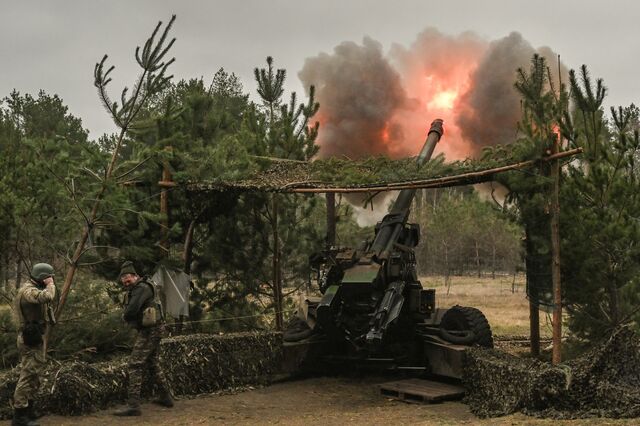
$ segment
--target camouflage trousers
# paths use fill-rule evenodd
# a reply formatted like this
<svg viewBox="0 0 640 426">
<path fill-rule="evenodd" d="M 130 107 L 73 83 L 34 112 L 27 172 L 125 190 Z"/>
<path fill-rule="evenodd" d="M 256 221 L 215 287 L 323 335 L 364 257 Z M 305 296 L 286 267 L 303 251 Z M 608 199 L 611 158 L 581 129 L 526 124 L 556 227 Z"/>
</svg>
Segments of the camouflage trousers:
<svg viewBox="0 0 640 426">
<path fill-rule="evenodd" d="M 143 379 L 145 375 L 145 371 L 148 370 L 151 381 L 150 386 L 154 381 L 158 386 L 158 392 L 163 396 L 170 393 L 164 374 L 159 364 L 159 348 L 163 330 L 163 326 L 158 326 L 139 330 L 128 363 L 128 374 L 129 378 L 128 389 L 128 405 L 132 407 L 139 407 Z"/>
<path fill-rule="evenodd" d="M 21 334 L 18 334 L 17 344 L 20 355 L 20 365 L 19 363 L 20 375 L 14 393 L 14 408 L 24 408 L 28 406 L 29 400 L 33 400 L 39 388 L 40 382 L 40 377 L 46 365 L 46 359 L 43 353 L 43 349 L 42 345 L 35 347 L 31 347 L 24 345 Z"/>
</svg>

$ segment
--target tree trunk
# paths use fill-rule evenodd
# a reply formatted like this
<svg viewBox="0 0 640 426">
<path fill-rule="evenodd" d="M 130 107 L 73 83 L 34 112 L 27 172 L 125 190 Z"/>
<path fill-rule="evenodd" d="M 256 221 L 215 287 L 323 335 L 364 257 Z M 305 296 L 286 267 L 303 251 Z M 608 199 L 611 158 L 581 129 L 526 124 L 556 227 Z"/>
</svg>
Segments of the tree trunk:
<svg viewBox="0 0 640 426">
<path fill-rule="evenodd" d="M 280 258 L 278 226 L 278 194 L 273 194 L 272 207 L 272 221 L 273 243 L 273 283 L 276 327 L 277 331 L 283 331 L 283 326 L 282 291 L 281 287 Z"/>
<path fill-rule="evenodd" d="M 481 276 L 480 258 L 479 253 L 479 245 L 477 239 L 475 242 L 476 265 L 477 271 L 477 277 L 480 278 Z"/>
<path fill-rule="evenodd" d="M 448 257 L 448 248 L 446 244 L 444 245 L 445 253 L 445 285 L 447 289 L 447 296 L 449 295 L 450 291 L 450 273 Z"/>
<path fill-rule="evenodd" d="M 538 303 L 538 288 L 530 284 L 531 282 L 529 276 L 532 271 L 529 257 L 533 251 L 531 245 L 530 233 L 526 227 L 525 228 L 526 261 L 526 291 L 529 297 L 530 329 L 530 349 L 532 357 L 538 357 L 540 354 L 540 327 Z"/>
<path fill-rule="evenodd" d="M 4 291 L 8 290 L 9 274 L 9 259 L 8 250 L 3 253 L 2 266 L 2 285 Z"/>
<path fill-rule="evenodd" d="M 195 219 L 190 222 L 185 238 L 184 247 L 183 251 L 184 269 L 185 273 L 190 274 L 191 272 L 191 266 L 193 254 L 193 238 L 195 227 L 196 221 Z"/>
<path fill-rule="evenodd" d="M 336 244 L 336 225 L 335 202 L 335 193 L 328 192 L 326 195 L 326 204 L 327 208 L 326 212 L 327 216 L 327 229 L 326 248 L 328 249 Z"/>
<path fill-rule="evenodd" d="M 551 209 L 551 231 L 552 263 L 551 267 L 552 273 L 553 297 L 554 304 L 553 317 L 553 340 L 552 363 L 559 364 L 561 360 L 562 311 L 561 283 L 560 266 L 560 245 L 559 222 L 559 189 L 560 169 L 559 160 L 555 160 L 551 169 L 552 186 Z M 557 154 L 559 149 L 559 141 L 556 137 L 553 146 L 553 154 Z"/>
<path fill-rule="evenodd" d="M 609 313 L 611 318 L 611 322 L 614 326 L 618 324 L 620 319 L 619 302 L 619 296 L 617 287 L 614 280 L 608 278 L 607 291 L 609 298 Z"/>
<path fill-rule="evenodd" d="M 540 334 L 539 311 L 538 306 L 530 299 L 529 303 L 530 311 L 530 349 L 532 357 L 538 357 L 540 354 Z"/>
<path fill-rule="evenodd" d="M 22 263 L 19 257 L 16 261 L 16 266 L 15 285 L 15 289 L 19 289 L 21 284 L 22 278 Z"/>
<path fill-rule="evenodd" d="M 495 281 L 496 275 L 496 248 L 495 241 L 493 242 L 492 251 L 492 279 L 494 279 Z"/>
<path fill-rule="evenodd" d="M 60 319 L 67 297 L 72 285 L 75 274 L 79 266 L 79 261 L 85 250 L 86 243 L 89 237 L 90 227 L 94 225 L 104 196 L 106 191 L 118 158 L 118 154 L 122 145 L 127 129 L 122 129 L 120 133 L 104 176 L 103 184 L 94 199 L 91 211 L 87 218 L 81 233 L 65 277 L 55 315 L 56 319 Z M 45 342 L 48 340 L 49 332 L 45 336 Z"/>
</svg>

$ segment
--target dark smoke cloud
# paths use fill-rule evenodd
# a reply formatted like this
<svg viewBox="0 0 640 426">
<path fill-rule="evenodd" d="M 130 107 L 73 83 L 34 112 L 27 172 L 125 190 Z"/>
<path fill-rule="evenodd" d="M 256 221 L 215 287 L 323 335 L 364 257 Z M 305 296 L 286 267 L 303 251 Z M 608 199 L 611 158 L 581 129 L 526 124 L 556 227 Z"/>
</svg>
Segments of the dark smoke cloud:
<svg viewBox="0 0 640 426">
<path fill-rule="evenodd" d="M 465 32 L 455 36 L 443 34 L 435 28 L 429 27 L 418 34 L 415 40 L 408 49 L 396 43 L 392 45 L 390 55 L 397 63 L 404 77 L 410 76 L 417 72 L 428 75 L 433 75 L 441 77 L 459 77 L 454 75 L 466 71 L 469 67 L 477 62 L 480 55 L 486 50 L 487 42 L 472 32 Z"/>
<path fill-rule="evenodd" d="M 471 78 L 472 83 L 467 92 L 462 95 L 459 104 L 460 108 L 456 123 L 460 129 L 462 138 L 469 143 L 467 155 L 472 156 L 480 151 L 484 146 L 514 142 L 516 135 L 517 123 L 521 118 L 520 98 L 514 87 L 516 79 L 516 70 L 521 67 L 528 72 L 532 57 L 537 52 L 546 58 L 549 65 L 557 62 L 556 56 L 550 48 L 542 48 L 537 51 L 516 31 L 505 38 L 492 42 Z M 566 82 L 566 69 L 564 69 L 565 77 Z"/>
<path fill-rule="evenodd" d="M 366 36 L 361 45 L 351 42 L 343 42 L 335 48 L 333 54 L 322 53 L 316 57 L 307 59 L 299 76 L 305 86 L 316 85 L 317 100 L 321 106 L 318 118 L 321 124 L 321 130 L 319 135 L 320 157 L 337 156 L 346 156 L 353 159 L 374 155 L 391 155 L 393 150 L 385 141 L 385 133 L 390 138 L 402 138 L 402 128 L 389 121 L 397 109 L 410 107 L 399 75 L 383 55 L 381 44 Z"/>
<path fill-rule="evenodd" d="M 354 159 L 374 155 L 401 157 L 415 155 L 419 152 L 431 120 L 442 117 L 445 121 L 445 136 L 437 151 L 446 153 L 448 159 L 464 158 L 477 154 L 483 146 L 513 142 L 516 136 L 516 126 L 521 114 L 519 97 L 514 88 L 517 68 L 521 67 L 528 71 L 531 59 L 536 50 L 518 33 L 514 32 L 504 38 L 490 43 L 469 31 L 456 36 L 445 35 L 433 28 L 426 28 L 408 48 L 394 44 L 388 57 L 383 54 L 381 44 L 367 37 L 360 46 L 353 42 L 344 42 L 337 46 L 332 54 L 323 53 L 307 60 L 299 76 L 305 86 L 314 85 L 320 105 L 319 120 L 321 124 L 318 142 L 321 147 L 320 156 L 346 156 Z M 548 48 L 537 49 L 553 68 L 557 69 L 556 55 Z M 445 107 L 438 97 L 445 90 L 456 94 L 455 104 Z M 563 80 L 567 82 L 566 69 L 562 66 Z"/>
</svg>

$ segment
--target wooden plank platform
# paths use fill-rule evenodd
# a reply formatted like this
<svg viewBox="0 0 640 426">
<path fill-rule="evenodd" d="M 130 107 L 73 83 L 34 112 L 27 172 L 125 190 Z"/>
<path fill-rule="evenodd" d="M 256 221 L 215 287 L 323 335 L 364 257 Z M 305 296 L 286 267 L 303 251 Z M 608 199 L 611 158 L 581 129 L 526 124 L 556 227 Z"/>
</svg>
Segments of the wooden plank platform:
<svg viewBox="0 0 640 426">
<path fill-rule="evenodd" d="M 421 379 L 408 379 L 399 381 L 389 382 L 378 385 L 381 395 L 387 397 L 411 403 L 435 403 L 444 401 L 461 399 L 464 395 L 465 391 L 462 387 L 445 383 Z"/>
</svg>

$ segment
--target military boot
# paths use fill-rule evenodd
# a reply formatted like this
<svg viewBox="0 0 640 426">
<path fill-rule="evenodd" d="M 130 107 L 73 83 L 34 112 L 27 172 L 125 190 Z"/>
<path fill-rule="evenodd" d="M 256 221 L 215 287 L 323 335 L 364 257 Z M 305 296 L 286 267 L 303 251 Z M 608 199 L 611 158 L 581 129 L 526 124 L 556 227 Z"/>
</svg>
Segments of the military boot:
<svg viewBox="0 0 640 426">
<path fill-rule="evenodd" d="M 35 401 L 33 400 L 28 400 L 28 409 L 27 413 L 30 420 L 34 421 L 42 417 L 43 415 L 35 409 Z"/>
<path fill-rule="evenodd" d="M 162 407 L 170 408 L 174 406 L 174 402 L 170 392 L 166 392 L 161 394 L 158 398 L 153 400 L 152 402 L 157 405 L 164 406 Z"/>
<path fill-rule="evenodd" d="M 141 415 L 141 411 L 139 405 L 137 406 L 130 405 L 125 408 L 114 412 L 113 415 L 116 416 L 139 416 Z"/>
<path fill-rule="evenodd" d="M 28 412 L 28 407 L 23 408 L 14 408 L 14 413 L 11 425 L 14 426 L 36 426 L 40 425 L 37 422 L 33 421 L 29 418 Z"/>
</svg>

